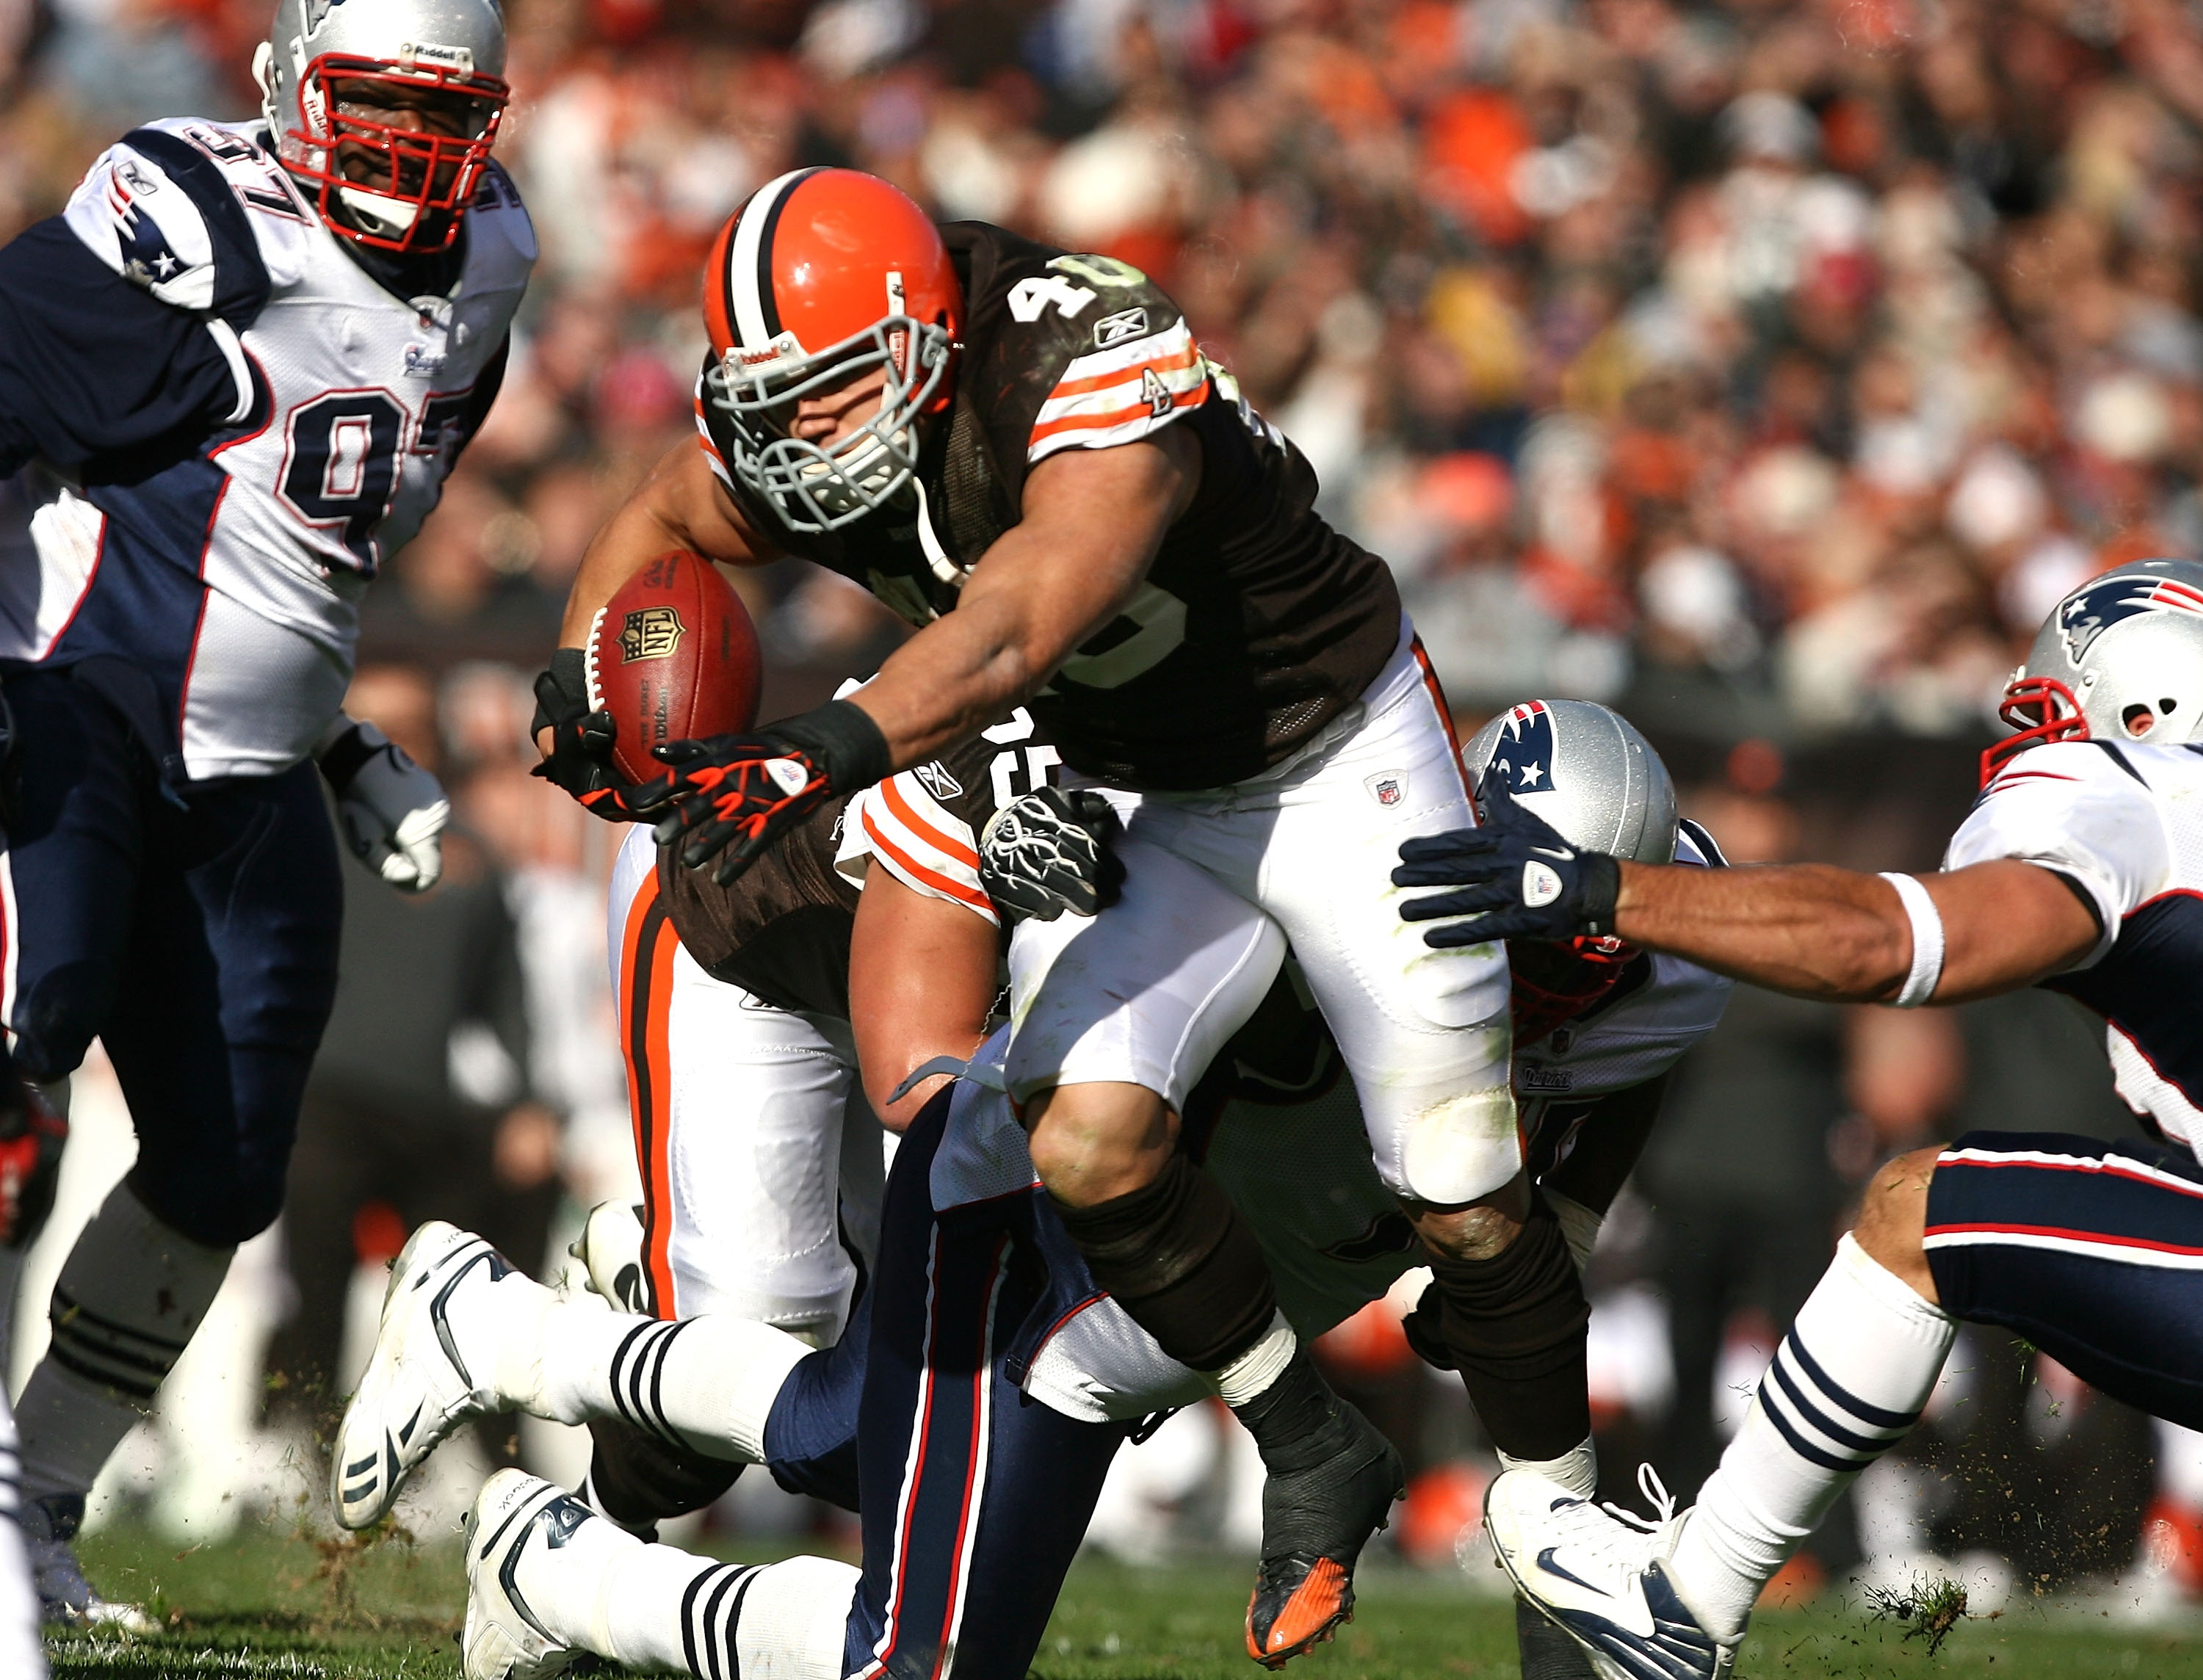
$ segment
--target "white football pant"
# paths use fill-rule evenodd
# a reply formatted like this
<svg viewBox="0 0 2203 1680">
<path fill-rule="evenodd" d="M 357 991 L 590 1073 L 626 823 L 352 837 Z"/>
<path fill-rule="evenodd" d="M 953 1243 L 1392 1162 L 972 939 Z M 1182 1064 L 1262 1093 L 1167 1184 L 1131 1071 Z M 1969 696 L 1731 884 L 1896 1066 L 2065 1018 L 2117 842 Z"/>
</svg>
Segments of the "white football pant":
<svg viewBox="0 0 2203 1680">
<path fill-rule="evenodd" d="M 686 952 L 659 901 L 655 849 L 647 826 L 633 827 L 614 864 L 608 925 L 615 995 L 644 1195 L 646 1296 L 662 1319 L 721 1312 L 778 1327 L 821 1347 L 832 1344 L 845 1324 L 859 1272 L 844 1239 L 869 1263 L 875 1245 L 883 1179 L 882 1132 L 863 1095 L 848 1023 L 766 1005 L 740 987 L 712 979 Z"/>
<path fill-rule="evenodd" d="M 1444 705 L 1410 633 L 1369 691 L 1302 756 L 1261 779 L 1194 793 L 1137 793 L 1102 787 L 1125 823 L 1117 847 L 1128 872 L 1123 899 L 1095 918 L 1020 923 L 1011 946 L 1013 1040 L 1006 1071 L 1016 1099 L 1060 1085 L 1115 1081 L 1145 1085 L 1177 1109 L 1214 1054 L 1261 1002 L 1288 940 L 1353 1078 L 1380 1177 L 1394 1194 L 1438 1205 L 1468 1203 L 1502 1188 L 1522 1163 L 1510 1078 L 1509 984 L 1503 946 L 1432 950 L 1397 912 L 1407 893 L 1390 882 L 1401 841 L 1474 822 Z"/>
</svg>

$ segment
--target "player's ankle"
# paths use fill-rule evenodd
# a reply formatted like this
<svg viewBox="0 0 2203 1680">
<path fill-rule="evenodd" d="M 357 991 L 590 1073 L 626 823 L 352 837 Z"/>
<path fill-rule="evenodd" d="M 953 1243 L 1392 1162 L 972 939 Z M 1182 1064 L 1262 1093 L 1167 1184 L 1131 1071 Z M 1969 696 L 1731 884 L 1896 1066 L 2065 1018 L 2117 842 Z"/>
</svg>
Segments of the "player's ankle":
<svg viewBox="0 0 2203 1680">
<path fill-rule="evenodd" d="M 1733 1643 L 1741 1637 L 1764 1583 L 1724 1557 L 1712 1536 L 1704 1532 L 1702 1512 L 1695 1507 L 1680 1516 L 1660 1565 L 1674 1593 L 1704 1631 L 1721 1643 Z"/>
<path fill-rule="evenodd" d="M 1288 1475 L 1320 1463 L 1348 1447 L 1358 1436 L 1358 1418 L 1332 1391 L 1304 1349 L 1297 1349 L 1274 1379 L 1258 1395 L 1232 1409 L 1253 1437 L 1269 1475 Z"/>
</svg>

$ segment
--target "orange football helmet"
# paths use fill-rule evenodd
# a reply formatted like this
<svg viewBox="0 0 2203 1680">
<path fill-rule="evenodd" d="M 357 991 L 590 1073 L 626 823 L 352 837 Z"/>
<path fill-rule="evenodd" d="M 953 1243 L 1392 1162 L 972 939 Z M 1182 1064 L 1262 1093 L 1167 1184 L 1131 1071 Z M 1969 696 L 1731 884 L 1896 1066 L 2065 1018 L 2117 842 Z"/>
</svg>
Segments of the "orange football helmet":
<svg viewBox="0 0 2203 1680">
<path fill-rule="evenodd" d="M 702 307 L 716 361 L 706 377 L 706 398 L 728 421 L 734 446 L 727 468 L 796 532 L 823 532 L 849 523 L 892 500 L 916 474 L 920 421 L 948 407 L 964 306 L 960 286 L 938 230 L 913 201 L 887 182 L 853 170 L 809 168 L 784 174 L 758 190 L 720 230 L 706 267 Z M 795 437 L 789 430 L 797 400 L 878 367 L 886 374 L 878 413 L 852 432 L 824 444 Z"/>
</svg>

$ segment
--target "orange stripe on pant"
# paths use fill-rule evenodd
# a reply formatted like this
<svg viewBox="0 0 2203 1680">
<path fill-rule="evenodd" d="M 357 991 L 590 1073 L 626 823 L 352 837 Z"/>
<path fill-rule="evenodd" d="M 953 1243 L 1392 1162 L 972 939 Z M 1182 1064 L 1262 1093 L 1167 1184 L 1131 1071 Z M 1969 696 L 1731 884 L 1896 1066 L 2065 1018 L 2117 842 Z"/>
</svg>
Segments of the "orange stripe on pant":
<svg viewBox="0 0 2203 1680">
<path fill-rule="evenodd" d="M 1468 784 L 1468 770 L 1462 758 L 1462 747 L 1444 693 L 1418 635 L 1411 640 L 1411 649 L 1444 732 L 1456 772 L 1462 775 L 1465 790 L 1473 797 L 1474 789 Z M 1476 822 L 1472 802 L 1471 824 Z"/>
<path fill-rule="evenodd" d="M 669 1255 L 672 1221 L 670 1174 L 670 1066 L 669 1023 L 674 958 L 680 947 L 677 934 L 660 899 L 655 872 L 645 877 L 629 908 L 623 929 L 618 1001 L 622 1047 L 626 1066 L 632 1124 L 644 1197 L 644 1268 L 651 1311 L 663 1319 L 679 1316 Z"/>
</svg>

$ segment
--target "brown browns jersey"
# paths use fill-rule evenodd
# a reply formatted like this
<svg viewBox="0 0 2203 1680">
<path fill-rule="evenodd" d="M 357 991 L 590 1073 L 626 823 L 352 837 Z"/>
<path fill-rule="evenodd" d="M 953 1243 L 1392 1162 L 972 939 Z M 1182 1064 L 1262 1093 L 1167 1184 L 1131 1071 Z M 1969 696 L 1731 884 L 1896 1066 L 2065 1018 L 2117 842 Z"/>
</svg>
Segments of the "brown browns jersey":
<svg viewBox="0 0 2203 1680">
<path fill-rule="evenodd" d="M 775 544 L 857 580 L 908 622 L 921 625 L 953 609 L 970 569 L 1019 518 L 1028 469 L 1062 449 L 1129 444 L 1169 423 L 1190 426 L 1202 445 L 1202 481 L 1191 504 L 1166 533 L 1143 585 L 1119 616 L 1077 650 L 1031 705 L 1073 768 L 1112 782 L 1160 789 L 1196 789 L 1248 779 L 1285 760 L 1372 683 L 1398 644 L 1402 610 L 1388 569 L 1314 513 L 1317 479 L 1303 456 L 1238 397 L 1230 378 L 1202 357 L 1177 306 L 1138 270 L 1109 257 L 1063 252 L 983 223 L 959 221 L 942 228 L 966 296 L 960 366 L 948 423 L 929 428 L 915 485 L 897 504 L 833 533 L 793 533 L 724 470 L 728 424 L 699 390 L 698 420 L 716 469 L 750 521 Z"/>
<path fill-rule="evenodd" d="M 1028 710 L 1023 709 L 953 751 L 812 813 L 728 887 L 715 884 L 712 864 L 696 871 L 680 865 L 675 846 L 658 849 L 660 897 L 686 951 L 706 972 L 779 1009 L 848 1018 L 848 974 L 858 885 L 836 864 L 857 843 L 915 890 L 962 904 L 994 923 L 998 917 L 978 881 L 977 839 L 1000 806 L 1053 779 L 1058 755 Z"/>
</svg>

